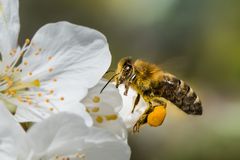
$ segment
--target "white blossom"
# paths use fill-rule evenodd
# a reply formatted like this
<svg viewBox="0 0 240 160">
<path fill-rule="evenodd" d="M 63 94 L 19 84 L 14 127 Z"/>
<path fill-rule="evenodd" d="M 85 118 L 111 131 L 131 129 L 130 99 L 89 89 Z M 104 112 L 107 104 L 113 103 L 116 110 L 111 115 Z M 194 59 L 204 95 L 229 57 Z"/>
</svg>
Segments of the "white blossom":
<svg viewBox="0 0 240 160">
<path fill-rule="evenodd" d="M 15 121 L 6 108 L 0 105 L 0 159 L 9 160 L 106 160 L 110 159 L 119 160 L 126 160 L 130 159 L 130 150 L 128 144 L 119 139 L 112 133 L 104 129 L 86 126 L 82 118 L 75 114 L 65 113 L 61 113 L 54 115 L 47 119 L 35 124 L 27 133 L 23 130 L 19 124 Z"/>
<path fill-rule="evenodd" d="M 58 22 L 45 25 L 37 31 L 32 40 L 27 39 L 22 47 L 17 45 L 18 34 L 20 28 L 18 11 L 18 0 L 0 0 L 0 51 L 1 55 L 0 70 L 0 101 L 12 112 L 16 112 L 15 117 L 19 122 L 23 122 L 30 121 L 35 122 L 40 121 L 53 113 L 57 113 L 61 111 L 65 111 L 75 113 L 81 115 L 89 125 L 92 123 L 90 116 L 85 111 L 85 107 L 79 104 L 79 100 L 83 99 L 86 96 L 88 88 L 95 86 L 109 67 L 111 61 L 111 57 L 107 41 L 104 35 L 97 31 L 86 27 L 76 25 L 66 22 Z"/>
</svg>

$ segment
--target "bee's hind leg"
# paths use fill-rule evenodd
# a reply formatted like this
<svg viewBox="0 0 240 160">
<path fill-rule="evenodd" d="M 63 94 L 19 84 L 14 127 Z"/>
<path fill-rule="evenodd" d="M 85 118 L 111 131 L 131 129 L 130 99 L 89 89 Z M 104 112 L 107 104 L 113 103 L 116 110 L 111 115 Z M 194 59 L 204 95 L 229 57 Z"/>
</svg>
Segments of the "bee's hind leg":
<svg viewBox="0 0 240 160">
<path fill-rule="evenodd" d="M 144 113 L 142 116 L 141 114 L 141 116 L 138 121 L 137 121 L 133 127 L 133 133 L 139 132 L 141 126 L 145 124 L 146 122 L 147 124 L 147 117 L 148 115 Z"/>
<path fill-rule="evenodd" d="M 135 124 L 133 128 L 133 133 L 139 132 L 141 126 L 147 123 L 147 119 L 149 114 L 152 112 L 153 112 L 154 108 L 156 107 L 163 106 L 165 109 L 167 105 L 168 104 L 163 101 L 158 99 L 153 99 L 151 104 L 151 102 L 149 102 L 149 106 L 148 107 L 145 111 L 140 117 L 139 119 Z"/>
<path fill-rule="evenodd" d="M 154 107 L 154 108 L 158 106 L 163 106 L 165 109 L 167 107 L 167 103 L 162 100 L 163 99 L 157 98 L 153 98 L 152 101 L 151 101 Z"/>
<path fill-rule="evenodd" d="M 153 99 L 152 104 L 153 102 L 153 110 L 148 116 L 147 122 L 149 126 L 156 127 L 161 126 L 163 123 L 165 119 L 166 115 L 166 109 L 167 103 L 165 103 L 165 102 L 161 100 L 157 100 L 157 101 Z"/>
<path fill-rule="evenodd" d="M 147 123 L 147 118 L 150 112 L 151 113 L 152 112 L 154 108 L 153 107 L 151 103 L 149 103 L 149 105 L 147 109 L 145 111 L 140 117 L 133 127 L 133 133 L 139 132 L 141 126 Z"/>
</svg>

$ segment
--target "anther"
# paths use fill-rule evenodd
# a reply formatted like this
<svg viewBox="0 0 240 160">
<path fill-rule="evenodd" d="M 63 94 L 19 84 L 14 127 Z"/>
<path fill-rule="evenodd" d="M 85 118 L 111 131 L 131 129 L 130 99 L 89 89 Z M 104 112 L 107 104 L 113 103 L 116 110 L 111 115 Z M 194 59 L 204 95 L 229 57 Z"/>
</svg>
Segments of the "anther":
<svg viewBox="0 0 240 160">
<path fill-rule="evenodd" d="M 97 116 L 96 119 L 96 120 L 98 123 L 102 123 L 103 122 L 103 118 L 101 116 Z"/>
<path fill-rule="evenodd" d="M 54 92 L 54 90 L 50 90 L 50 94 L 53 94 Z"/>
<path fill-rule="evenodd" d="M 53 68 L 49 68 L 48 71 L 51 72 L 53 71 Z"/>
<path fill-rule="evenodd" d="M 37 79 L 33 81 L 33 85 L 37 87 L 40 87 L 41 84 L 39 80 Z"/>
<path fill-rule="evenodd" d="M 48 58 L 49 62 L 52 58 L 52 56 L 49 56 Z"/>
<path fill-rule="evenodd" d="M 31 40 L 27 38 L 25 41 L 25 44 L 28 45 L 29 45 L 31 41 L 29 41 Z"/>
<path fill-rule="evenodd" d="M 26 61 L 25 60 L 24 65 L 28 65 L 28 62 Z"/>
<path fill-rule="evenodd" d="M 119 117 L 115 114 L 110 114 L 112 115 L 107 115 L 105 116 L 106 120 L 110 121 L 111 120 L 115 120 Z"/>
<path fill-rule="evenodd" d="M 98 107 L 94 107 L 94 109 L 93 107 L 91 111 L 93 112 L 97 112 L 101 109 Z"/>
<path fill-rule="evenodd" d="M 91 100 L 95 103 L 99 103 L 100 101 L 100 97 L 98 96 L 96 96 Z"/>
</svg>

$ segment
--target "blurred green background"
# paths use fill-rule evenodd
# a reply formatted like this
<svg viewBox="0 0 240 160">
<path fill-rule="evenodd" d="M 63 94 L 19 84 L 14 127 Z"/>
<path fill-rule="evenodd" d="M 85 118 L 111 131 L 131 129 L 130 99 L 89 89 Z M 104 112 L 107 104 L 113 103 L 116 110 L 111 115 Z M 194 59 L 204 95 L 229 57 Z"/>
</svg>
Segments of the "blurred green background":
<svg viewBox="0 0 240 160">
<path fill-rule="evenodd" d="M 39 1 L 27 0 L 20 0 L 21 31 L 20 40 L 21 41 L 28 37 L 32 37 L 39 27 L 47 23 L 63 20 L 97 29 L 107 36 L 113 58 L 113 62 L 111 68 L 115 69 L 117 61 L 122 57 L 129 56 L 146 60 L 158 64 L 168 71 L 174 74 L 192 85 L 199 95 L 202 100 L 204 111 L 203 116 L 199 117 L 187 116 L 175 107 L 170 105 L 168 108 L 168 114 L 163 126 L 156 128 L 144 127 L 138 135 L 130 135 L 129 143 L 132 149 L 132 160 L 188 160 L 192 159 L 196 160 L 231 159 L 240 159 L 240 59 L 240 0 L 234 0 L 130 0 L 126 1 L 122 0 L 87 1 L 79 0 L 43 0 Z"/>
</svg>

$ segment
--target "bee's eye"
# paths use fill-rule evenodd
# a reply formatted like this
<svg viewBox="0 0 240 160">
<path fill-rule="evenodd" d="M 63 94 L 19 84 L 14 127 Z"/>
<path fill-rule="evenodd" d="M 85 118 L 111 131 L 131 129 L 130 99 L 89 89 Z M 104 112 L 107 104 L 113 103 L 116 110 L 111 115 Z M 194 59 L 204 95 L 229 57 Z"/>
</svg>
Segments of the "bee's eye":
<svg viewBox="0 0 240 160">
<path fill-rule="evenodd" d="M 129 65 L 125 67 L 125 71 L 126 69 L 127 71 L 131 69 L 131 65 L 130 67 Z"/>
</svg>

